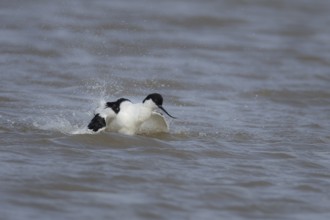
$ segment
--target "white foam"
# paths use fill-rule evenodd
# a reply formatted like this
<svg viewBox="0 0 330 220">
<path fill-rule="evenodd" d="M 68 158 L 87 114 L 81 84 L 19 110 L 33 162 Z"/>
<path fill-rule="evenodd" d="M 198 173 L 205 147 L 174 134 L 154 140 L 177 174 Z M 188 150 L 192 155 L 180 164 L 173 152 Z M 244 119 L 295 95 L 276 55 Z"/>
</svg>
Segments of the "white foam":
<svg viewBox="0 0 330 220">
<path fill-rule="evenodd" d="M 83 127 L 79 125 L 75 124 L 74 124 L 68 120 L 64 117 L 55 116 L 50 118 L 45 117 L 38 121 L 33 122 L 33 126 L 34 126 L 39 129 L 49 131 L 57 131 L 62 133 L 69 134 L 77 133 L 77 131 L 81 131 L 79 132 L 82 133 Z"/>
</svg>

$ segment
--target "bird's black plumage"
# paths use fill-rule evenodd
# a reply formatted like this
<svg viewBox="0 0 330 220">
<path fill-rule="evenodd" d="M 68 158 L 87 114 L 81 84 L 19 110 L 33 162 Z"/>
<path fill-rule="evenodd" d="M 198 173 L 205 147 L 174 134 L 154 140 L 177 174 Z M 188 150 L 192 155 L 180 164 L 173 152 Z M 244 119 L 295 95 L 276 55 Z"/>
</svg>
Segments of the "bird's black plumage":
<svg viewBox="0 0 330 220">
<path fill-rule="evenodd" d="M 151 93 L 153 94 L 149 94 L 143 101 L 143 103 L 147 100 L 151 99 L 157 106 L 162 106 L 163 102 L 163 98 L 160 94 L 156 93 Z"/>
<path fill-rule="evenodd" d="M 88 129 L 92 130 L 95 132 L 96 132 L 105 127 L 106 127 L 106 121 L 104 117 L 100 116 L 100 114 L 95 114 L 93 118 L 90 122 L 88 126 Z M 117 114 L 119 113 L 120 109 L 120 104 L 125 101 L 130 101 L 130 100 L 123 98 L 121 98 L 114 102 L 107 102 L 104 107 L 105 108 L 110 108 Z"/>
<path fill-rule="evenodd" d="M 89 129 L 95 131 L 93 132 L 97 132 L 100 129 L 106 126 L 106 124 L 105 119 L 98 114 L 96 114 L 89 124 L 88 127 Z"/>
<path fill-rule="evenodd" d="M 117 114 L 119 113 L 120 109 L 120 104 L 125 101 L 131 101 L 125 98 L 121 98 L 119 99 L 115 102 L 108 102 L 106 103 L 106 107 L 110 108 Z"/>
</svg>

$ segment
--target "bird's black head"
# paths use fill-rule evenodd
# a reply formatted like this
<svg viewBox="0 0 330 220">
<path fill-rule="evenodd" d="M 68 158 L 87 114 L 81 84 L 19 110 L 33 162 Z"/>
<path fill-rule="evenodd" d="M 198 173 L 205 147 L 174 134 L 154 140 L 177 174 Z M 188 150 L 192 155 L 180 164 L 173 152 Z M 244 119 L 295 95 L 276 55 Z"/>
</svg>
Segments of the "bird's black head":
<svg viewBox="0 0 330 220">
<path fill-rule="evenodd" d="M 157 106 L 162 106 L 163 102 L 163 98 L 160 94 L 156 93 L 151 93 L 153 94 L 149 94 L 143 101 L 143 103 L 146 101 L 151 99 Z"/>
<path fill-rule="evenodd" d="M 143 103 L 148 100 L 152 100 L 158 107 L 159 108 L 163 111 L 169 116 L 173 118 L 176 118 L 172 116 L 164 109 L 163 105 L 162 107 L 163 102 L 163 98 L 160 94 L 156 93 L 151 93 L 153 94 L 149 94 L 143 101 Z"/>
<path fill-rule="evenodd" d="M 120 110 L 120 104 L 125 101 L 130 101 L 130 100 L 123 98 L 118 99 L 117 101 L 113 102 L 108 102 L 106 103 L 106 107 L 108 107 L 112 109 L 116 114 L 118 114 Z"/>
</svg>

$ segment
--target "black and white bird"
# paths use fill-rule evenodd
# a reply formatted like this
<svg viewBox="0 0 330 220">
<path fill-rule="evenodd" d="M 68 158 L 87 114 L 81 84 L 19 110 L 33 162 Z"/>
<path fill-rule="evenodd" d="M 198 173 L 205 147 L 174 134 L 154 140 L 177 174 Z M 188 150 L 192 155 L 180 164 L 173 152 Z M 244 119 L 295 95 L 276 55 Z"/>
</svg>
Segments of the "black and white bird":
<svg viewBox="0 0 330 220">
<path fill-rule="evenodd" d="M 124 98 L 119 99 L 114 102 L 108 102 L 103 106 L 96 109 L 94 118 L 91 121 L 88 126 L 89 129 L 97 132 L 105 129 L 111 131 L 131 135 L 145 131 L 150 132 L 157 131 L 168 131 L 168 125 L 163 115 L 155 111 L 156 109 L 160 109 L 172 118 L 175 118 L 166 111 L 162 105 L 163 103 L 163 98 L 160 94 L 156 93 L 152 93 L 145 98 L 142 103 L 133 103 L 129 100 Z"/>
<path fill-rule="evenodd" d="M 111 122 L 116 116 L 120 110 L 120 107 L 121 103 L 126 101 L 130 102 L 129 100 L 124 98 L 121 98 L 114 102 L 110 102 L 102 103 L 102 105 L 95 110 L 95 113 L 93 118 L 88 125 L 88 129 L 92 130 L 95 132 L 103 130 L 106 128 L 107 124 L 111 123 Z"/>
</svg>

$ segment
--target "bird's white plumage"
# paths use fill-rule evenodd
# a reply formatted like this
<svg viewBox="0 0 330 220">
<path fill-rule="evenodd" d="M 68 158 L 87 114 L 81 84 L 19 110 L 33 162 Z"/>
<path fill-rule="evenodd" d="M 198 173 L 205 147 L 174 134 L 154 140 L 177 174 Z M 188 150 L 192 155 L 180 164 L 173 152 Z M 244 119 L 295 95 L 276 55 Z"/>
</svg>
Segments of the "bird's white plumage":
<svg viewBox="0 0 330 220">
<path fill-rule="evenodd" d="M 164 132 L 168 132 L 169 130 L 169 126 L 163 115 L 157 112 L 152 112 L 150 118 L 143 122 L 139 128 L 137 133 L 142 134 L 157 133 Z"/>
<path fill-rule="evenodd" d="M 138 103 L 134 104 L 128 101 L 122 102 L 120 106 L 120 111 L 113 120 L 109 123 L 108 128 L 108 130 L 130 135 L 137 133 L 140 127 L 143 122 L 150 118 L 151 115 L 153 110 L 157 107 L 155 104 L 148 100 L 149 101 L 147 101 L 143 103 Z"/>
<path fill-rule="evenodd" d="M 107 121 L 112 119 L 116 117 L 116 113 L 110 108 L 106 108 L 106 103 L 104 102 L 102 102 L 99 106 L 94 112 L 94 114 L 98 114 L 102 117 Z"/>
<path fill-rule="evenodd" d="M 163 99 L 161 95 L 157 93 L 152 93 L 145 98 L 142 103 L 132 103 L 129 99 L 121 98 L 114 102 L 101 103 L 100 107 L 96 108 L 94 117 L 91 121 L 87 127 L 95 132 L 105 130 L 131 135 L 139 133 L 144 133 L 167 132 L 169 129 L 168 125 L 163 115 L 159 113 L 155 112 L 155 109 L 159 109 L 166 113 L 169 117 L 175 118 L 166 111 L 162 105 Z"/>
</svg>

